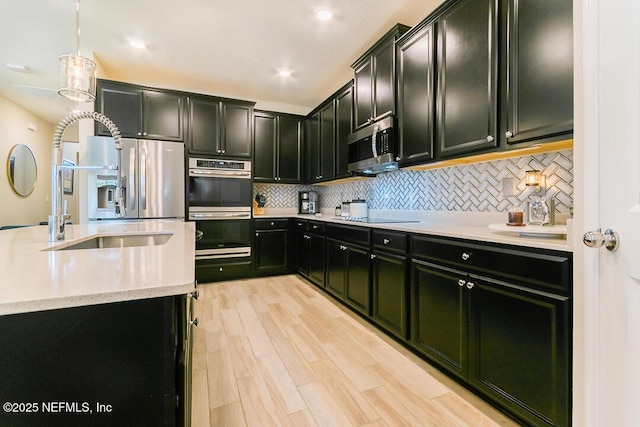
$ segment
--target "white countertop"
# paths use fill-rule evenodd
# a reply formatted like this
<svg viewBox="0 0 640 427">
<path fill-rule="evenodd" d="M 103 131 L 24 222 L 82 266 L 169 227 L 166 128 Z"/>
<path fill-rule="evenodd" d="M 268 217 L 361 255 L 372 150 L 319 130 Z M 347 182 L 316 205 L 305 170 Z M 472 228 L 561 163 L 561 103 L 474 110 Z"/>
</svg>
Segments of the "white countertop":
<svg viewBox="0 0 640 427">
<path fill-rule="evenodd" d="M 322 221 L 342 224 L 439 236 L 473 240 L 527 247 L 572 252 L 571 239 L 567 239 L 566 235 L 524 236 L 520 232 L 535 231 L 535 226 L 529 227 L 513 227 L 512 231 L 503 231 L 491 229 L 488 225 L 496 223 L 506 223 L 507 214 L 498 212 L 450 212 L 370 210 L 369 217 L 413 220 L 419 222 L 395 223 L 364 223 L 352 222 L 336 218 L 332 212 L 324 212 L 320 215 L 298 214 L 294 210 L 281 210 L 267 210 L 264 215 L 254 215 L 254 219 L 266 218 L 289 217 Z"/>
<path fill-rule="evenodd" d="M 159 221 L 153 222 L 105 223 L 82 225 L 67 225 L 66 230 L 66 240 L 49 244 L 47 226 L 34 226 L 0 231 L 0 315 L 167 296 L 185 294 L 194 289 L 195 226 L 192 222 Z M 150 246 L 52 251 L 47 249 L 98 234 L 134 234 L 146 232 L 165 232 L 173 234 L 166 244 Z"/>
</svg>

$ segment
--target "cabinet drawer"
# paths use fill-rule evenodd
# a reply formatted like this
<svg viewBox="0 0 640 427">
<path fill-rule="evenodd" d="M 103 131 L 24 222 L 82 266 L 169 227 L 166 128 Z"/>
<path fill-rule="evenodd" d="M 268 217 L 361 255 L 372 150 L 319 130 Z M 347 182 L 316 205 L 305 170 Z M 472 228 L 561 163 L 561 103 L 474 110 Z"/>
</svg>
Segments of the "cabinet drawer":
<svg viewBox="0 0 640 427">
<path fill-rule="evenodd" d="M 292 226 L 294 230 L 305 231 L 309 230 L 308 229 L 308 222 L 307 220 L 293 219 L 292 222 Z"/>
<path fill-rule="evenodd" d="M 254 222 L 255 230 L 260 230 L 283 229 L 287 229 L 289 220 L 285 218 L 286 219 L 255 219 Z"/>
<path fill-rule="evenodd" d="M 413 235 L 411 239 L 411 257 L 427 260 L 484 276 L 496 278 L 516 284 L 522 284 L 532 288 L 558 293 L 567 294 L 571 293 L 572 261 L 572 254 L 565 252 L 491 244 L 483 244 L 476 242 L 417 236 Z"/>
<path fill-rule="evenodd" d="M 313 221 L 309 221 L 308 226 L 308 231 L 312 234 L 318 235 L 320 236 L 324 236 L 325 232 L 325 225 L 323 222 Z"/>
<path fill-rule="evenodd" d="M 195 270 L 196 279 L 198 283 L 202 283 L 213 282 L 248 277 L 251 273 L 252 264 L 250 259 L 239 258 L 233 261 L 225 260 L 221 260 L 217 261 L 213 260 L 201 261 L 196 261 Z"/>
<path fill-rule="evenodd" d="M 326 229 L 326 236 L 336 240 L 367 246 L 370 244 L 370 229 L 365 227 L 353 226 L 347 226 L 331 224 L 327 224 Z"/>
<path fill-rule="evenodd" d="M 406 233 L 387 231 L 372 230 L 372 241 L 373 245 L 376 249 L 380 249 L 391 252 L 399 253 L 403 254 L 407 252 L 407 247 L 408 237 Z"/>
</svg>

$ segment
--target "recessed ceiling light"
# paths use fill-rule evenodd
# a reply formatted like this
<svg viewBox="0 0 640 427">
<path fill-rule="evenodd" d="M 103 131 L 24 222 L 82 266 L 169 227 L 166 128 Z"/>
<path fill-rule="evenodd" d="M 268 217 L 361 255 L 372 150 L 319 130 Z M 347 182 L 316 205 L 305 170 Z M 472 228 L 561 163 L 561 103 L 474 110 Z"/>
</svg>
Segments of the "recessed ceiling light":
<svg viewBox="0 0 640 427">
<path fill-rule="evenodd" d="M 128 41 L 129 45 L 137 49 L 142 49 L 146 48 L 146 44 L 142 40 L 136 39 L 129 39 Z"/>
<path fill-rule="evenodd" d="M 16 72 L 23 73 L 31 73 L 31 69 L 28 67 L 24 65 L 20 64 L 10 64 L 12 63 L 6 64 L 6 66 L 9 70 Z"/>
<path fill-rule="evenodd" d="M 284 77 L 290 77 L 292 73 L 291 72 L 291 71 L 287 69 L 283 69 L 279 71 L 278 72 L 279 76 Z"/>
<path fill-rule="evenodd" d="M 317 11 L 316 12 L 316 18 L 322 21 L 327 21 L 331 19 L 333 15 L 331 11 L 327 9 L 321 9 Z"/>
</svg>

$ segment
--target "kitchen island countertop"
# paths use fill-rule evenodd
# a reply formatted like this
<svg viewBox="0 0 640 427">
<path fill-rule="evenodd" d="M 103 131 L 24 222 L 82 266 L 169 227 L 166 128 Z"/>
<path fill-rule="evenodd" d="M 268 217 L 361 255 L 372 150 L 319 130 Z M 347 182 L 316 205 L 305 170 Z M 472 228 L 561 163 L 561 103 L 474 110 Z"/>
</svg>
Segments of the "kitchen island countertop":
<svg viewBox="0 0 640 427">
<path fill-rule="evenodd" d="M 67 225 L 65 241 L 49 243 L 47 226 L 33 226 L 0 231 L 0 315 L 21 313 L 175 295 L 185 294 L 194 289 L 195 223 L 172 221 L 156 221 L 158 222 L 96 223 L 81 225 Z M 133 247 L 67 250 L 48 250 L 53 246 L 68 245 L 73 241 L 82 240 L 94 235 L 154 233 L 172 233 L 166 244 Z"/>
</svg>

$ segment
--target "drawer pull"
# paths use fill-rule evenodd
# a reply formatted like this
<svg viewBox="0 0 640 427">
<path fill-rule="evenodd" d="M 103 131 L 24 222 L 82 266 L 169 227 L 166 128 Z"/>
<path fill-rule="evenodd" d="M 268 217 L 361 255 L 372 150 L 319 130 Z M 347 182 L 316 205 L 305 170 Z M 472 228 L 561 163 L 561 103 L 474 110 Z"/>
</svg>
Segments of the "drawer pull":
<svg viewBox="0 0 640 427">
<path fill-rule="evenodd" d="M 370 258 L 372 259 L 372 260 L 376 258 L 376 255 L 375 254 L 371 254 Z"/>
<path fill-rule="evenodd" d="M 471 255 L 468 253 L 463 253 L 461 257 L 463 261 L 465 261 L 469 259 Z"/>
<path fill-rule="evenodd" d="M 471 289 L 476 285 L 472 282 L 467 282 L 467 284 L 466 285 L 468 289 Z"/>
<path fill-rule="evenodd" d="M 273 226 L 276 224 L 273 222 L 271 222 L 270 225 Z"/>
<path fill-rule="evenodd" d="M 390 243 L 390 240 L 385 238 L 384 240 L 383 238 L 383 244 L 386 245 Z"/>
<path fill-rule="evenodd" d="M 463 287 L 466 283 L 467 282 L 463 279 L 459 279 L 458 281 L 458 285 L 461 287 Z"/>
</svg>

